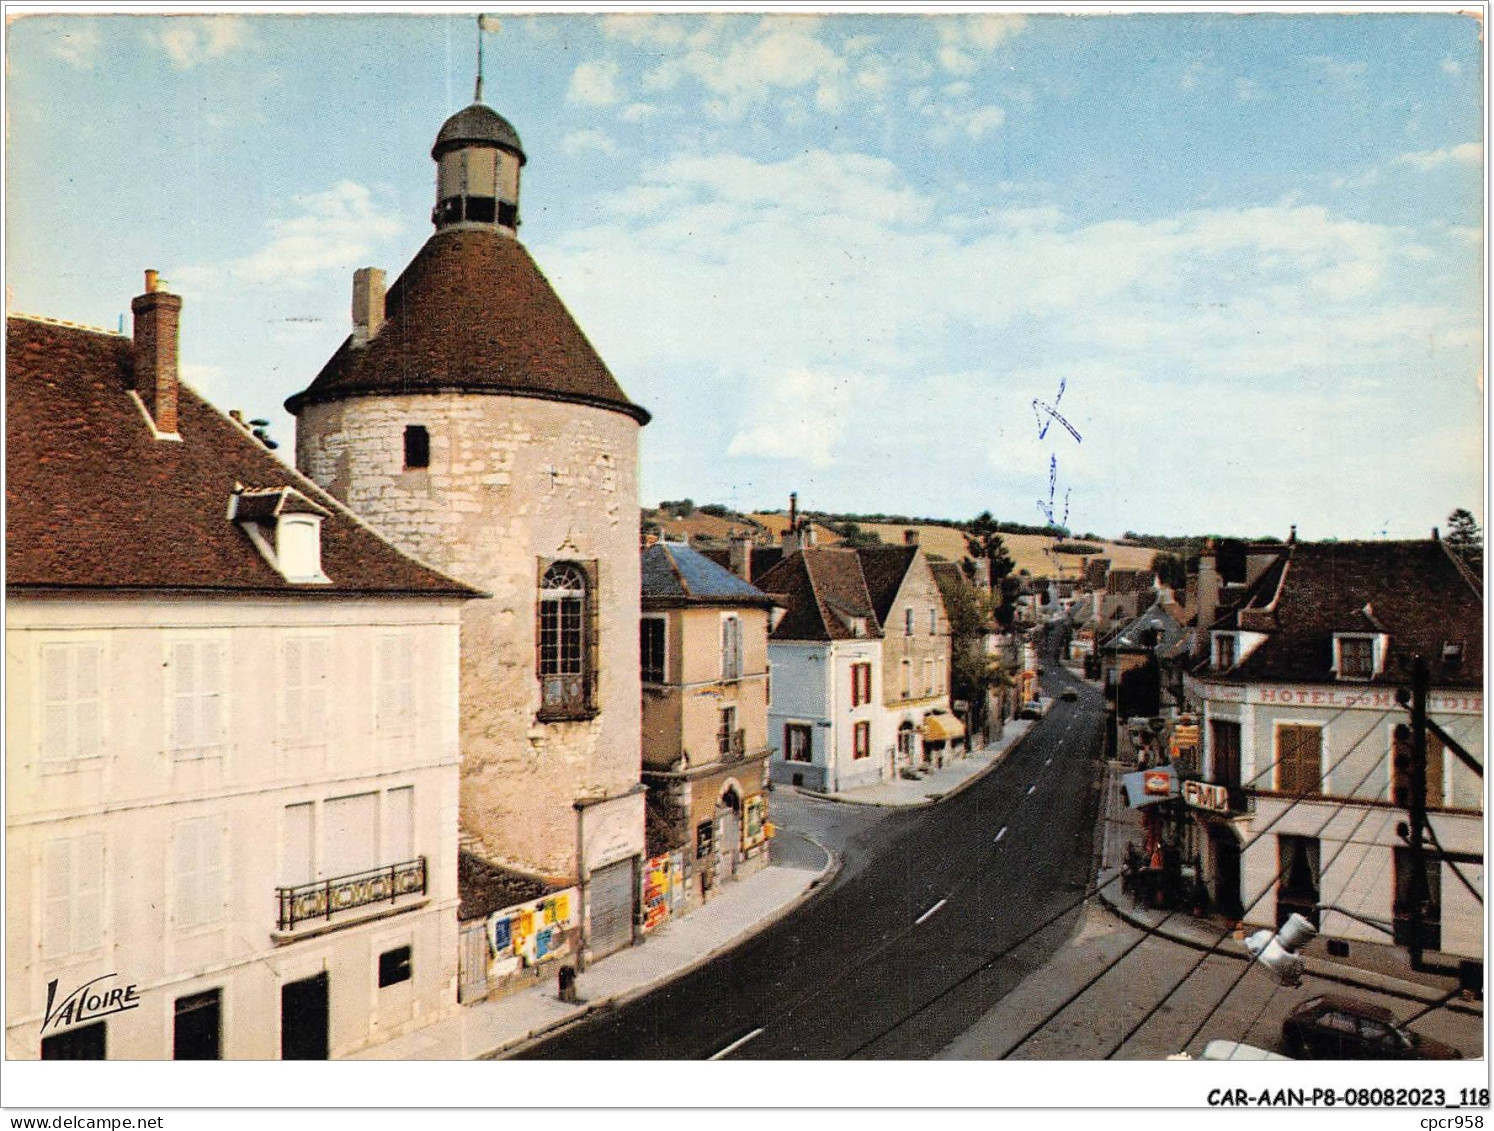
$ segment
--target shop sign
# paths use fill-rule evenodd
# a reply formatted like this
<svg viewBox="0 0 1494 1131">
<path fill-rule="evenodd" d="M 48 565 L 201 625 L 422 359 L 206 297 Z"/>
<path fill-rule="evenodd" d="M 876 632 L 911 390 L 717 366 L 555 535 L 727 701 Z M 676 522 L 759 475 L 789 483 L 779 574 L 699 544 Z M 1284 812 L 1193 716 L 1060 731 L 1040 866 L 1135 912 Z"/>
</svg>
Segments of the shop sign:
<svg viewBox="0 0 1494 1131">
<path fill-rule="evenodd" d="M 1170 772 L 1163 770 L 1145 771 L 1143 779 L 1143 790 L 1146 795 L 1166 796 L 1172 793 L 1172 786 L 1173 778 Z"/>
<path fill-rule="evenodd" d="M 1191 807 L 1224 813 L 1230 812 L 1228 791 L 1225 786 L 1192 780 L 1183 782 L 1183 796 L 1186 804 Z"/>
</svg>

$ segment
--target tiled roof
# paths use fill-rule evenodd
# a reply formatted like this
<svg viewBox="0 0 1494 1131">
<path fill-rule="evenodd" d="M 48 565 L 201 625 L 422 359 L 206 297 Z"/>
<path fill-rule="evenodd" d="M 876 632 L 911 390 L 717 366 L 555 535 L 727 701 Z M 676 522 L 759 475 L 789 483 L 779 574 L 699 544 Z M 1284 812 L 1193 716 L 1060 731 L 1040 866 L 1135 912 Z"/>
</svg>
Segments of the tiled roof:
<svg viewBox="0 0 1494 1131">
<path fill-rule="evenodd" d="M 178 403 L 180 442 L 156 439 L 129 389 L 133 380 L 132 342 L 128 338 L 19 317 L 7 319 L 7 586 L 11 588 L 131 589 L 276 592 L 316 596 L 335 593 L 482 595 L 397 551 L 316 486 L 279 461 L 251 435 L 183 384 Z M 295 584 L 286 581 L 263 557 L 242 528 L 228 518 L 229 498 L 238 485 L 275 492 L 252 497 L 305 509 L 308 502 L 327 516 L 321 525 L 322 567 L 332 584 Z"/>
<path fill-rule="evenodd" d="M 287 399 L 286 408 L 296 414 L 304 404 L 355 396 L 455 392 L 493 393 L 566 401 L 616 410 L 647 424 L 649 414 L 629 400 L 521 243 L 497 230 L 450 228 L 434 233 L 386 294 L 386 322 L 365 346 L 354 347 L 349 337 L 306 390 Z"/>
<path fill-rule="evenodd" d="M 904 579 L 918 552 L 918 547 L 910 545 L 892 546 L 879 546 L 857 547 L 856 552 L 860 558 L 865 582 L 879 622 L 884 625 Z"/>
<path fill-rule="evenodd" d="M 757 580 L 757 585 L 788 610 L 770 637 L 776 640 L 832 640 L 857 638 L 855 634 L 842 617 L 865 618 L 867 638 L 881 638 L 882 632 L 863 577 L 860 559 L 855 551 L 847 549 L 812 547 L 789 556 Z"/>
<path fill-rule="evenodd" d="M 661 542 L 648 547 L 642 553 L 642 599 L 644 608 L 665 608 L 691 604 L 771 607 L 772 601 L 768 595 L 701 553 L 683 544 Z"/>
<path fill-rule="evenodd" d="M 765 546 L 753 544 L 749 568 L 749 579 L 754 585 L 784 558 L 782 545 Z M 730 568 L 730 550 L 706 548 L 698 551 L 704 556 L 726 568 Z"/>
<path fill-rule="evenodd" d="M 496 911 L 540 898 L 560 889 L 561 885 L 549 883 L 543 879 L 494 864 L 466 850 L 460 850 L 458 861 L 459 904 L 456 917 L 461 921 L 482 918 Z"/>
<path fill-rule="evenodd" d="M 1174 616 L 1160 604 L 1155 603 L 1142 613 L 1125 624 L 1106 641 L 1106 650 L 1151 652 L 1160 656 L 1168 653 L 1184 635 L 1184 631 Z M 1157 633 L 1155 643 L 1148 643 L 1148 632 Z"/>
<path fill-rule="evenodd" d="M 1374 683 L 1403 684 L 1409 678 L 1411 655 L 1422 654 L 1430 664 L 1432 683 L 1438 686 L 1480 686 L 1482 682 L 1483 600 L 1439 541 L 1424 541 L 1297 543 L 1283 547 L 1282 567 L 1269 569 L 1250 589 L 1241 607 L 1216 623 L 1216 629 L 1264 624 L 1263 614 L 1269 614 L 1268 639 L 1226 674 L 1226 678 L 1324 682 L 1333 680 L 1333 636 L 1341 632 L 1386 632 L 1392 657 Z M 1443 665 L 1443 644 L 1462 645 L 1461 663 Z"/>
</svg>

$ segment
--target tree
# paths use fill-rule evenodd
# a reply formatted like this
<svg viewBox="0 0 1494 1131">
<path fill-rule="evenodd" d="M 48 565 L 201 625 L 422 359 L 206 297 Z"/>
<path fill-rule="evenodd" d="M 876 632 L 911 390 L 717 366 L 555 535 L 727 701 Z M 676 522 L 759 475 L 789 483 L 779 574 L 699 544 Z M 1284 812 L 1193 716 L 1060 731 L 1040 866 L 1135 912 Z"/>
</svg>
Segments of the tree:
<svg viewBox="0 0 1494 1131">
<path fill-rule="evenodd" d="M 1482 532 L 1474 516 L 1466 508 L 1457 508 L 1447 517 L 1448 531 L 1446 544 L 1456 553 L 1473 569 L 1482 572 Z"/>
<path fill-rule="evenodd" d="M 1185 559 L 1181 554 L 1165 551 L 1154 554 L 1151 566 L 1160 583 L 1180 593 L 1186 588 L 1187 570 Z"/>
<path fill-rule="evenodd" d="M 984 511 L 969 524 L 966 535 L 967 551 L 973 558 L 984 559 L 989 563 L 991 584 L 994 588 L 1013 571 L 1015 565 L 998 531 L 998 525 L 989 511 Z"/>
<path fill-rule="evenodd" d="M 860 525 L 853 521 L 847 521 L 835 527 L 836 531 L 841 537 L 843 545 L 849 548 L 882 545 L 882 538 L 874 531 L 864 530 Z"/>
</svg>

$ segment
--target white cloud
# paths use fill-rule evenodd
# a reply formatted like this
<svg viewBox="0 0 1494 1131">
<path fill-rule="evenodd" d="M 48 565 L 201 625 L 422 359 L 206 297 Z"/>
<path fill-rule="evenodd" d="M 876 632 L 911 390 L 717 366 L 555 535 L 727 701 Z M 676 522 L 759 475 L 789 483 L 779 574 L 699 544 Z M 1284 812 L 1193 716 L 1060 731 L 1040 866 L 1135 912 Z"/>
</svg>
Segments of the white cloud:
<svg viewBox="0 0 1494 1131">
<path fill-rule="evenodd" d="M 940 65 L 950 73 L 963 76 L 972 74 L 979 68 L 982 55 L 988 55 L 1007 39 L 1023 30 L 1027 21 L 1023 15 L 992 15 L 947 17 L 939 19 L 938 28 L 941 45 L 937 55 Z"/>
<path fill-rule="evenodd" d="M 189 266 L 177 269 L 177 277 L 211 291 L 233 284 L 290 288 L 308 288 L 322 285 L 329 275 L 348 274 L 357 267 L 365 265 L 374 249 L 403 230 L 399 220 L 378 208 L 368 187 L 346 180 L 323 192 L 296 196 L 297 213 L 291 216 L 266 222 L 270 240 L 255 252 L 218 266 Z"/>
<path fill-rule="evenodd" d="M 102 38 L 95 24 L 79 21 L 71 21 L 59 27 L 51 48 L 52 55 L 80 70 L 91 70 L 97 62 L 102 44 Z"/>
<path fill-rule="evenodd" d="M 221 15 L 209 17 L 171 17 L 165 29 L 149 37 L 166 53 L 177 69 L 190 69 L 206 62 L 224 57 L 234 50 L 248 45 L 250 38 L 249 26 L 237 16 Z"/>
<path fill-rule="evenodd" d="M 616 62 L 585 62 L 577 66 L 571 77 L 566 97 L 569 102 L 592 106 L 611 106 L 621 101 L 623 96 L 618 84 L 620 69 Z"/>
<path fill-rule="evenodd" d="M 1450 57 L 1446 57 L 1442 61 L 1440 65 L 1443 72 L 1448 75 L 1455 76 L 1460 74 L 1462 69 L 1461 64 L 1456 60 Z"/>
<path fill-rule="evenodd" d="M 885 158 L 813 150 L 778 162 L 729 153 L 677 155 L 610 200 L 606 220 L 570 231 L 536 254 L 631 395 L 656 409 L 661 441 L 713 484 L 752 483 L 772 477 L 760 464 L 789 461 L 800 484 L 865 498 L 849 468 L 873 463 L 888 501 L 936 481 L 964 484 L 970 456 L 992 455 L 981 489 L 1031 501 L 1047 487 L 1047 457 L 1024 438 L 1032 397 L 1051 397 L 1061 374 L 1070 377 L 1064 405 L 1086 442 L 1060 454 L 1060 490 L 1074 488 L 1075 521 L 1096 528 L 1134 526 L 1139 513 L 1168 514 L 1167 475 L 1131 480 L 1117 500 L 1116 468 L 1135 468 L 1137 437 L 1156 442 L 1158 421 L 1176 421 L 1189 404 L 1227 404 L 1229 427 L 1212 431 L 1206 452 L 1185 442 L 1154 454 L 1170 474 L 1226 485 L 1262 477 L 1327 494 L 1349 531 L 1361 520 L 1352 484 L 1331 468 L 1354 467 L 1366 442 L 1383 462 L 1421 441 L 1385 421 L 1478 420 L 1454 395 L 1477 369 L 1480 346 L 1476 239 L 1442 238 L 1431 261 L 1417 232 L 1347 218 L 1312 202 L 1186 211 L 1162 218 L 1081 221 L 1034 193 L 1019 207 L 991 209 L 991 195 L 935 197 Z M 937 422 L 953 458 L 908 443 L 914 421 Z M 977 489 L 953 485 L 945 504 L 954 514 L 979 510 Z M 1255 467 L 1268 437 L 1295 463 L 1272 459 L 1270 476 Z M 1178 528 L 1224 521 L 1202 513 L 1176 517 Z M 1278 439 L 1282 420 L 1321 422 Z"/>
<path fill-rule="evenodd" d="M 616 143 L 602 131 L 594 129 L 587 129 L 566 134 L 562 142 L 562 149 L 570 156 L 589 152 L 605 154 L 614 154 L 618 151 Z"/>
<path fill-rule="evenodd" d="M 752 456 L 801 461 L 816 467 L 827 467 L 835 463 L 835 449 L 845 430 L 852 399 L 863 391 L 864 375 L 850 376 L 800 368 L 788 370 L 772 378 L 755 401 L 755 419 L 732 437 L 726 452 L 729 457 Z"/>
<path fill-rule="evenodd" d="M 1481 143 L 1471 142 L 1451 147 L 1431 150 L 1405 153 L 1394 158 L 1394 163 L 1408 165 L 1421 170 L 1431 170 L 1450 163 L 1477 166 L 1482 163 L 1483 151 Z"/>
<path fill-rule="evenodd" d="M 640 122 L 658 112 L 656 107 L 650 104 L 639 102 L 635 102 L 630 104 L 620 112 L 619 117 L 623 120 L 629 122 Z"/>
</svg>

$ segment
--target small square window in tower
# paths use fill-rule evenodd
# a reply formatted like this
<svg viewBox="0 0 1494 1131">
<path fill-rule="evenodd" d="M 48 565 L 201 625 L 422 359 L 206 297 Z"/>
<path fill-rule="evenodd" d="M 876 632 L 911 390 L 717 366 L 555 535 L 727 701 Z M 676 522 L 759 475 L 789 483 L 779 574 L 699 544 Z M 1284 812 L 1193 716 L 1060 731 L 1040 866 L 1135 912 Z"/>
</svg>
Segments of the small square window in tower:
<svg viewBox="0 0 1494 1131">
<path fill-rule="evenodd" d="M 407 425 L 404 431 L 404 466 L 406 470 L 426 469 L 430 464 L 430 438 L 426 427 L 419 425 Z"/>
</svg>

